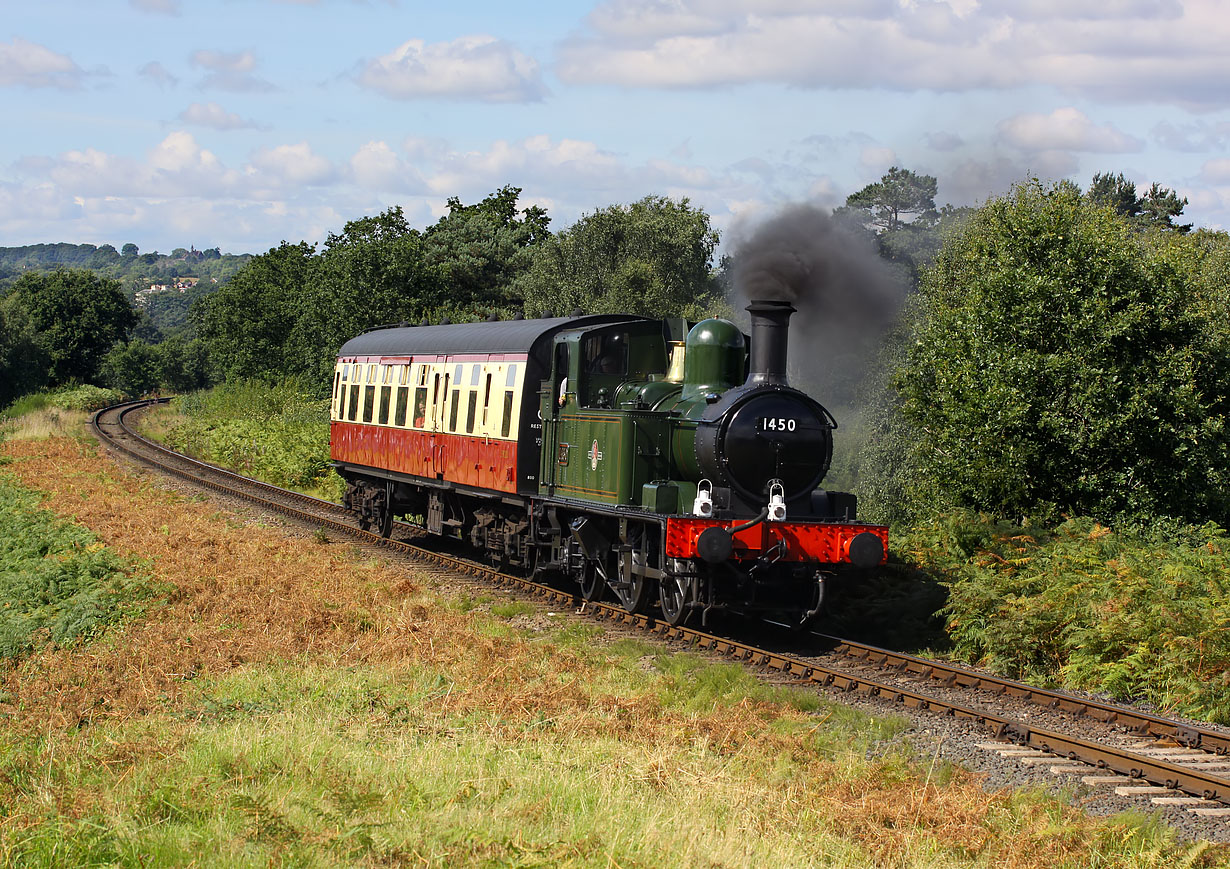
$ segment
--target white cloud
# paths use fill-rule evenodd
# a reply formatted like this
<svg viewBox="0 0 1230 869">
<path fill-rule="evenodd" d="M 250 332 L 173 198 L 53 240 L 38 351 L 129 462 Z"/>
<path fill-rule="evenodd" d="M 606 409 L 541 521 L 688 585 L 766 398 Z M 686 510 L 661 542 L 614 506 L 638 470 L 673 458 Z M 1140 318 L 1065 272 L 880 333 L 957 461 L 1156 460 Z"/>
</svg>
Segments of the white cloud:
<svg viewBox="0 0 1230 869">
<path fill-rule="evenodd" d="M 1195 153 L 1226 149 L 1230 142 L 1230 121 L 1214 123 L 1198 121 L 1177 126 L 1165 121 L 1157 124 L 1151 132 L 1158 143 L 1169 149 L 1178 151 Z"/>
<path fill-rule="evenodd" d="M 271 83 L 253 74 L 258 65 L 255 55 L 252 51 L 226 52 L 204 49 L 192 51 L 189 60 L 191 66 L 208 70 L 208 75 L 199 83 L 202 88 L 244 93 L 253 92 L 268 92 L 276 89 Z"/>
<path fill-rule="evenodd" d="M 129 0 L 131 6 L 140 11 L 173 16 L 180 16 L 182 4 L 180 0 Z"/>
<path fill-rule="evenodd" d="M 1072 92 L 1126 100 L 1165 100 L 1189 106 L 1230 106 L 1230 92 L 1223 84 L 1230 75 L 1230 19 L 1219 0 L 1061 0 L 1023 0 L 1013 3 L 943 3 L 927 0 L 857 3 L 771 2 L 749 12 L 747 4 L 724 0 L 609 0 L 587 18 L 588 29 L 560 45 L 557 74 L 568 83 L 661 87 L 712 87 L 751 82 L 773 82 L 808 88 L 885 88 L 953 91 L 1045 85 Z"/>
<path fill-rule="evenodd" d="M 366 190 L 399 193 L 421 193 L 426 191 L 426 185 L 419 171 L 403 159 L 383 140 L 365 143 L 349 160 L 350 174 L 357 185 Z"/>
<path fill-rule="evenodd" d="M 160 63 L 156 61 L 151 61 L 142 66 L 138 71 L 138 74 L 152 83 L 161 87 L 173 87 L 178 83 L 178 79 L 172 74 Z"/>
<path fill-rule="evenodd" d="M 1141 141 L 1118 130 L 1111 124 L 1096 124 L 1083 112 L 1073 107 L 1061 107 L 1048 114 L 1031 113 L 1021 114 L 1002 121 L 996 127 L 998 139 L 1005 144 L 1026 152 L 1037 152 L 1055 150 L 1104 153 L 1125 153 L 1139 151 L 1144 147 Z"/>
<path fill-rule="evenodd" d="M 1207 183 L 1214 184 L 1230 184 L 1230 158 L 1218 158 L 1205 162 L 1201 170 L 1200 178 Z"/>
<path fill-rule="evenodd" d="M 267 183 L 271 181 L 277 186 L 292 185 L 324 185 L 335 179 L 336 171 L 328 159 L 314 153 L 307 142 L 290 145 L 283 145 L 257 151 L 252 157 L 250 163 L 252 169 L 258 170 L 261 176 L 259 180 Z"/>
<path fill-rule="evenodd" d="M 922 139 L 926 145 L 933 150 L 943 152 L 956 150 L 965 144 L 963 137 L 956 133 L 947 131 L 938 131 L 925 133 Z"/>
<path fill-rule="evenodd" d="M 429 98 L 469 99 L 489 102 L 530 102 L 542 99 L 546 92 L 536 61 L 520 52 L 508 43 L 486 34 L 460 37 L 454 41 L 429 44 L 419 39 L 407 41 L 391 53 L 366 62 L 355 74 L 355 80 L 361 86 L 398 100 Z"/>
<path fill-rule="evenodd" d="M 66 90 L 73 90 L 81 87 L 87 75 L 71 58 L 38 44 L 17 37 L 9 43 L 0 43 L 0 86 L 22 86 L 32 88 L 54 88 Z"/>
<path fill-rule="evenodd" d="M 253 121 L 244 119 L 237 114 L 228 112 L 216 102 L 207 103 L 193 103 L 178 115 L 178 119 L 187 123 L 223 131 L 255 128 L 259 126 Z"/>
</svg>

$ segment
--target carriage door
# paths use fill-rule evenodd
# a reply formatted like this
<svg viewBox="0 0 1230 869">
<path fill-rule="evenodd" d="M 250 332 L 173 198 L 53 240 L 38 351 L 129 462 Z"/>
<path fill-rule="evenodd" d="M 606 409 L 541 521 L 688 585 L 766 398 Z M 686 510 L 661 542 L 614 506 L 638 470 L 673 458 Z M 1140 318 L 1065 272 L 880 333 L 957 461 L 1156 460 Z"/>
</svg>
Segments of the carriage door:
<svg viewBox="0 0 1230 869">
<path fill-rule="evenodd" d="M 447 419 L 445 414 L 449 392 L 450 378 L 448 373 L 437 370 L 433 376 L 433 386 L 429 425 L 431 432 L 431 474 L 438 479 L 443 477 L 444 469 L 444 461 L 443 454 L 445 447 L 444 425 Z"/>
</svg>

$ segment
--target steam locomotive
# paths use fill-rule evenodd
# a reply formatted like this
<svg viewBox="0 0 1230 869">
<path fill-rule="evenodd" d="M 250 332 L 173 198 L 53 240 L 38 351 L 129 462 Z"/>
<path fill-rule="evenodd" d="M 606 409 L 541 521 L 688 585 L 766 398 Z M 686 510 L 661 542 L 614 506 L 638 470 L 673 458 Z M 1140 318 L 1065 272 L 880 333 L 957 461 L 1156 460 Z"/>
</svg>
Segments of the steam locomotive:
<svg viewBox="0 0 1230 869">
<path fill-rule="evenodd" d="M 786 383 L 788 321 L 795 309 L 788 302 L 761 300 L 750 303 L 751 340 L 729 321 L 711 318 L 697 323 L 618 314 L 376 329 L 349 340 L 339 351 L 333 385 L 331 448 L 333 463 L 348 485 L 343 502 L 361 526 L 388 536 L 397 515 L 433 534 L 461 538 L 506 565 L 565 576 L 588 601 L 612 593 L 628 611 L 647 612 L 655 604 L 670 625 L 728 610 L 801 627 L 820 614 L 829 582 L 840 573 L 883 563 L 888 529 L 856 521 L 855 496 L 819 488 L 830 466 L 836 422 L 822 404 Z"/>
</svg>

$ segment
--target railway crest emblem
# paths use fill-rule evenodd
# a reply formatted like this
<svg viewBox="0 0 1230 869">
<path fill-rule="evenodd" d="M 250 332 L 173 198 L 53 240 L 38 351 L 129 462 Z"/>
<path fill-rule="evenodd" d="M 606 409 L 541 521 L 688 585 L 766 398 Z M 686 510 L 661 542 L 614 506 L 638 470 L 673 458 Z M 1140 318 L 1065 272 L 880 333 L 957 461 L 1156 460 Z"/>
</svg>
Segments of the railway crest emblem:
<svg viewBox="0 0 1230 869">
<path fill-rule="evenodd" d="M 591 449 L 588 454 L 590 461 L 592 470 L 596 470 L 599 462 L 603 457 L 603 453 L 598 448 L 598 443 L 596 439 L 592 443 Z"/>
</svg>

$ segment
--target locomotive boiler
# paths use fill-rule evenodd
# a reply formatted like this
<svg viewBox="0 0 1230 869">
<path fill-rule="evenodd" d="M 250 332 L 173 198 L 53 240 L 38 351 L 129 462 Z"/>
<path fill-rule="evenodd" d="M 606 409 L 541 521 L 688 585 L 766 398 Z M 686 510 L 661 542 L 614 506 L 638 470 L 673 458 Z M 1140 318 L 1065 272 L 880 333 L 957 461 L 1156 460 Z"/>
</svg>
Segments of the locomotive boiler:
<svg viewBox="0 0 1230 869">
<path fill-rule="evenodd" d="M 841 573 L 883 562 L 888 530 L 857 521 L 855 496 L 820 488 L 832 458 L 834 419 L 818 401 L 787 384 L 786 363 L 790 303 L 760 299 L 750 304 L 751 340 L 727 320 L 684 321 L 613 315 L 382 329 L 360 335 L 341 348 L 334 380 L 331 440 L 334 463 L 348 484 L 345 502 L 361 524 L 389 534 L 394 516 L 403 516 L 432 533 L 461 537 L 505 564 L 568 577 L 586 600 L 612 594 L 631 612 L 657 608 L 669 624 L 730 610 L 802 626 L 820 614 L 830 581 Z"/>
</svg>

